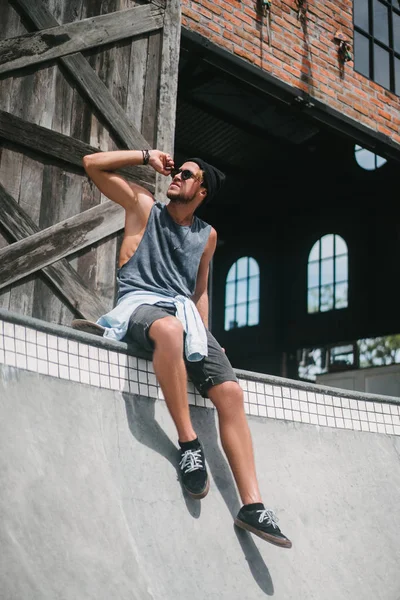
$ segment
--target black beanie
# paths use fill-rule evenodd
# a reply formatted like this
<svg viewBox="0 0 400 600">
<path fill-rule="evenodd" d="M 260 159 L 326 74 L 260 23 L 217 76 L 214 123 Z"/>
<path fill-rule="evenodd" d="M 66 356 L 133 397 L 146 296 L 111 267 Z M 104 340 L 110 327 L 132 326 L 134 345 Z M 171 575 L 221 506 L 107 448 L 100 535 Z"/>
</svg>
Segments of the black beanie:
<svg viewBox="0 0 400 600">
<path fill-rule="evenodd" d="M 204 173 L 204 179 L 203 184 L 207 191 L 207 196 L 204 202 L 204 204 L 208 203 L 219 191 L 223 184 L 225 180 L 225 174 L 215 167 L 210 164 L 199 158 L 190 158 L 185 160 L 185 162 L 195 162 L 200 168 Z"/>
</svg>

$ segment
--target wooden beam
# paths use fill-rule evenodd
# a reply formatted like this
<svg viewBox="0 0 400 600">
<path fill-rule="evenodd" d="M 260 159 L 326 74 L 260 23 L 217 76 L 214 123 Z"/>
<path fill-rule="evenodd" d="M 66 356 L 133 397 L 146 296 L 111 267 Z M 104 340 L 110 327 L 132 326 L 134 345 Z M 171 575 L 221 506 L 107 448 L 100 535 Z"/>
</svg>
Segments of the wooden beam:
<svg viewBox="0 0 400 600">
<path fill-rule="evenodd" d="M 15 145 L 27 148 L 36 154 L 41 153 L 57 161 L 61 161 L 83 168 L 82 159 L 84 155 L 99 152 L 99 150 L 81 141 L 66 135 L 58 133 L 44 127 L 28 122 L 5 111 L 0 111 L 0 138 L 4 138 Z M 150 166 L 136 166 L 132 168 L 125 168 L 117 171 L 122 175 L 144 187 L 154 194 L 155 182 L 155 172 Z"/>
<path fill-rule="evenodd" d="M 148 36 L 148 45 L 146 63 L 146 75 L 143 100 L 142 125 L 142 130 L 147 139 L 150 140 L 152 148 L 157 147 L 156 138 L 156 118 L 158 111 L 158 107 L 160 84 L 160 76 L 162 41 L 162 32 L 157 32 Z"/>
<path fill-rule="evenodd" d="M 151 146 L 128 119 L 125 112 L 114 98 L 106 86 L 94 71 L 86 59 L 80 52 L 66 57 L 62 57 L 58 60 L 65 68 L 84 94 L 101 114 L 103 119 L 126 148 L 131 149 L 151 148 Z M 24 16 L 28 17 L 37 29 L 41 30 L 59 26 L 59 23 L 42 3 L 36 3 L 29 0 L 15 0 Z"/>
<path fill-rule="evenodd" d="M 57 291 L 76 312 L 81 317 L 94 320 L 106 312 L 106 308 L 96 293 L 88 288 L 78 274 L 70 265 L 66 259 L 62 259 L 58 263 L 45 267 L 42 272 L 45 277 L 54 287 Z M 0 183 L 0 220 L 2 225 L 14 240 L 20 240 L 39 232 L 39 228 L 36 225 L 22 209 L 16 201 L 10 196 Z"/>
<path fill-rule="evenodd" d="M 81 250 L 123 229 L 125 220 L 125 213 L 122 207 L 109 200 L 88 210 L 31 235 L 0 250 L 0 289 L 9 285 L 47 266 Z"/>
<path fill-rule="evenodd" d="M 144 137 L 129 121 L 124 110 L 112 96 L 108 89 L 93 70 L 82 54 L 75 54 L 61 59 L 60 59 L 82 91 L 101 114 L 102 119 L 119 139 L 127 149 L 140 149 L 151 148 L 152 146 Z"/>
<path fill-rule="evenodd" d="M 175 130 L 178 83 L 178 71 L 177 66 L 179 63 L 181 28 L 181 0 L 169 0 L 165 12 L 164 26 L 162 34 L 162 44 L 160 78 L 158 96 L 158 112 L 156 138 L 155 146 L 174 156 L 174 148 Z M 169 183 L 165 177 L 157 175 L 156 180 L 156 197 L 160 198 L 166 195 Z"/>
<path fill-rule="evenodd" d="M 86 19 L 47 29 L 43 31 L 7 39 L 0 42 L 0 74 L 10 72 L 64 56 L 142 34 L 163 28 L 164 10 L 152 4 L 148 4 Z"/>
</svg>

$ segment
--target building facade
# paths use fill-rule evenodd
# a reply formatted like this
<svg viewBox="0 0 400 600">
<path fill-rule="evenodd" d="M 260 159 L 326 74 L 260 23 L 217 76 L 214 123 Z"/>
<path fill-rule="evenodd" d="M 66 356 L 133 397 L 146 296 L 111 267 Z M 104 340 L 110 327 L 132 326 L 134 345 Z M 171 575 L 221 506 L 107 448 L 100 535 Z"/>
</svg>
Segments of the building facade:
<svg viewBox="0 0 400 600">
<path fill-rule="evenodd" d="M 390 364 L 391 358 L 367 358 L 360 341 L 393 338 L 395 360 L 400 329 L 396 298 L 399 286 L 393 265 L 400 259 L 399 211 L 391 196 L 397 187 L 400 156 L 400 7 L 395 0 L 329 2 L 232 0 L 227 1 L 187 0 L 182 3 L 182 31 L 175 152 L 181 157 L 201 152 L 229 175 L 223 197 L 204 214 L 219 230 L 220 240 L 213 266 L 212 311 L 214 332 L 228 350 L 236 367 L 295 378 L 333 370 Z M 377 345 L 374 353 L 390 355 L 390 349 Z"/>
<path fill-rule="evenodd" d="M 314 99 L 386 137 L 388 143 L 400 144 L 400 123 L 399 106 L 400 84 L 400 7 L 397 0 L 347 0 L 336 2 L 297 0 L 277 0 L 270 2 L 259 0 L 183 0 L 182 5 L 182 24 L 184 28 L 197 33 L 234 55 L 259 68 Z"/>
</svg>

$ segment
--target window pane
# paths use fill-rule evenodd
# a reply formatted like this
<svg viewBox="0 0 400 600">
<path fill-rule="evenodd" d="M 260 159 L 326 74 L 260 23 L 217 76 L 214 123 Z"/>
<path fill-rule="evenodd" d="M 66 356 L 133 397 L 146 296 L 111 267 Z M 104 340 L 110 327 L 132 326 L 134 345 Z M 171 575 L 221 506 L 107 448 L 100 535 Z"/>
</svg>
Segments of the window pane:
<svg viewBox="0 0 400 600">
<path fill-rule="evenodd" d="M 400 53 L 400 16 L 393 11 L 393 45 L 395 52 Z"/>
<path fill-rule="evenodd" d="M 259 303 L 258 301 L 256 302 L 250 302 L 249 305 L 249 310 L 248 325 L 257 325 L 259 322 Z"/>
<path fill-rule="evenodd" d="M 242 327 L 247 325 L 247 304 L 242 304 L 237 306 L 236 311 L 236 318 L 238 326 L 238 327 Z"/>
<path fill-rule="evenodd" d="M 370 151 L 363 148 L 355 152 L 357 153 L 355 154 L 356 160 L 360 167 L 366 170 L 375 170 L 376 167 L 375 154 Z"/>
<path fill-rule="evenodd" d="M 333 257 L 334 253 L 334 247 L 333 243 L 334 237 L 331 233 L 327 235 L 322 237 L 321 242 L 321 258 L 328 258 Z"/>
<path fill-rule="evenodd" d="M 248 257 L 241 257 L 237 262 L 237 279 L 247 278 L 248 274 Z"/>
<path fill-rule="evenodd" d="M 336 346 L 331 348 L 330 353 L 331 357 L 335 358 L 340 357 L 347 356 L 351 355 L 352 357 L 354 353 L 353 345 L 345 345 L 343 346 Z"/>
<path fill-rule="evenodd" d="M 348 279 L 348 261 L 347 256 L 341 256 L 343 257 L 336 258 L 336 275 L 335 280 L 339 282 L 342 281 L 347 281 Z"/>
<path fill-rule="evenodd" d="M 374 47 L 374 81 L 379 84 L 388 89 L 390 89 L 390 76 L 389 57 L 389 53 L 375 44 Z"/>
<path fill-rule="evenodd" d="M 388 25 L 389 23 L 388 8 L 379 2 L 379 0 L 374 0 L 373 9 L 374 34 L 374 38 L 378 39 L 386 45 L 389 45 L 389 32 Z"/>
<path fill-rule="evenodd" d="M 237 292 L 236 303 L 247 302 L 247 297 L 248 281 L 246 278 L 245 280 L 239 281 L 237 283 Z"/>
<path fill-rule="evenodd" d="M 236 263 L 234 263 L 231 267 L 228 273 L 227 278 L 227 282 L 235 281 L 236 277 Z"/>
<path fill-rule="evenodd" d="M 376 167 L 378 168 L 384 165 L 387 161 L 387 160 L 377 155 L 376 156 Z"/>
<path fill-rule="evenodd" d="M 335 238 L 335 255 L 338 255 L 347 253 L 347 247 L 346 243 L 341 236 L 336 235 Z"/>
<path fill-rule="evenodd" d="M 231 306 L 235 304 L 235 292 L 236 286 L 235 282 L 230 282 L 226 284 L 226 289 L 225 306 Z"/>
<path fill-rule="evenodd" d="M 228 273 L 225 289 L 225 330 L 246 326 L 248 323 L 254 325 L 259 323 L 259 300 L 260 286 L 259 267 L 257 261 L 249 257 L 241 257 L 232 266 Z"/>
<path fill-rule="evenodd" d="M 259 300 L 259 278 L 260 277 L 256 276 L 255 277 L 251 277 L 249 280 L 249 298 L 248 296 L 249 301 Z"/>
<path fill-rule="evenodd" d="M 321 312 L 332 310 L 334 306 L 333 289 L 333 285 L 329 285 L 321 287 Z"/>
<path fill-rule="evenodd" d="M 400 95 L 400 60 L 396 58 L 395 59 L 395 93 L 398 95 Z"/>
<path fill-rule="evenodd" d="M 354 24 L 368 32 L 369 28 L 368 21 L 368 2 L 365 0 L 354 0 Z"/>
<path fill-rule="evenodd" d="M 311 313 L 318 312 L 319 308 L 319 288 L 315 288 L 313 289 L 309 289 L 308 292 L 308 313 Z"/>
<path fill-rule="evenodd" d="M 354 350 L 352 344 L 347 346 L 339 346 L 331 348 L 330 355 L 330 364 L 354 365 Z"/>
<path fill-rule="evenodd" d="M 225 309 L 225 330 L 229 330 L 235 327 L 234 312 L 234 307 L 230 308 Z"/>
<path fill-rule="evenodd" d="M 369 49 L 369 42 L 367 38 L 359 33 L 355 31 L 354 34 L 354 67 L 357 72 L 369 78 L 370 76 Z"/>
<path fill-rule="evenodd" d="M 308 264 L 308 287 L 314 287 L 319 286 L 319 262 L 313 262 Z"/>
<path fill-rule="evenodd" d="M 309 261 L 314 261 L 319 260 L 320 256 L 320 243 L 319 241 L 315 243 L 311 250 L 309 257 Z"/>
<path fill-rule="evenodd" d="M 348 284 L 347 282 L 345 283 L 341 283 L 336 285 L 335 288 L 336 297 L 335 306 L 337 308 L 346 308 L 348 305 Z"/>
<path fill-rule="evenodd" d="M 333 271 L 333 258 L 329 259 L 325 259 L 321 261 L 321 285 L 323 285 L 330 284 L 334 282 Z"/>
<path fill-rule="evenodd" d="M 259 275 L 259 268 L 258 264 L 256 260 L 252 258 L 249 258 L 249 276 L 254 276 Z"/>
</svg>

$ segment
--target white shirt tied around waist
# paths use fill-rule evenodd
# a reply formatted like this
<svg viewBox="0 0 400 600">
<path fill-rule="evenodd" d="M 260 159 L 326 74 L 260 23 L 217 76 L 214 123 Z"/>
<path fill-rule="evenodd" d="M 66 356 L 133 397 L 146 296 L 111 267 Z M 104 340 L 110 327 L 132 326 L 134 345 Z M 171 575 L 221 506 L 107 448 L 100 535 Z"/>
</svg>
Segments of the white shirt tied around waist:
<svg viewBox="0 0 400 600">
<path fill-rule="evenodd" d="M 153 305 L 159 302 L 169 303 L 176 307 L 176 316 L 181 323 L 186 334 L 185 345 L 185 355 L 188 361 L 192 362 L 196 362 L 201 360 L 208 355 L 208 346 L 206 330 L 204 324 L 196 307 L 193 301 L 185 296 L 179 295 L 173 297 L 151 292 L 134 291 L 126 294 L 120 299 L 115 308 L 98 319 L 96 323 L 105 328 L 104 337 L 116 340 L 122 340 L 127 332 L 130 318 L 133 312 L 140 306 L 144 304 L 148 304 Z"/>
</svg>

